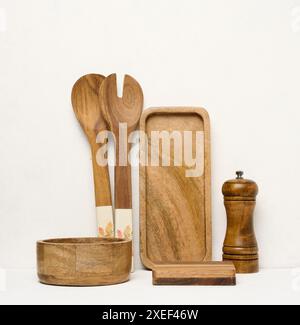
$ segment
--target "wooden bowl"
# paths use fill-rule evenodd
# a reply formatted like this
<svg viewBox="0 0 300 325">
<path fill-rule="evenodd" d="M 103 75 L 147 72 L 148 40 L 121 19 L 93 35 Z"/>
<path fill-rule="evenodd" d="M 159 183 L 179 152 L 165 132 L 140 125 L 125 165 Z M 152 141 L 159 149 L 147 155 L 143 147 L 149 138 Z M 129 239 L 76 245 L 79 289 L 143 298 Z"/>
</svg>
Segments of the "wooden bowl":
<svg viewBox="0 0 300 325">
<path fill-rule="evenodd" d="M 78 286 L 87 286 L 108 285 L 120 283 L 128 281 L 131 269 L 132 247 L 132 242 L 127 240 L 117 239 L 91 238 L 65 238 L 61 239 L 50 239 L 37 242 L 37 263 L 38 275 L 40 282 L 53 285 Z"/>
</svg>

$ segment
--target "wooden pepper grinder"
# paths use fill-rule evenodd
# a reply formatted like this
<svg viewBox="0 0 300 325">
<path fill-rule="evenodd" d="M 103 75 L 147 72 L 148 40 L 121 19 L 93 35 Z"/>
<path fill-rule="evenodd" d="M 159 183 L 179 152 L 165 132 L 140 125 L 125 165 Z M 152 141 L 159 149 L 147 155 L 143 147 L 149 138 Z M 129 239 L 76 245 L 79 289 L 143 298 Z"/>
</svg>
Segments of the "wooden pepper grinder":
<svg viewBox="0 0 300 325">
<path fill-rule="evenodd" d="M 223 261 L 232 261 L 236 268 L 236 273 L 255 273 L 259 271 L 258 248 L 253 225 L 253 214 L 256 202 L 256 196 L 258 192 L 258 185 L 253 181 L 245 179 L 244 180 L 242 171 L 236 171 L 237 178 L 224 183 L 222 190 L 224 197 L 224 203 L 227 215 L 227 230 L 223 248 Z"/>
</svg>

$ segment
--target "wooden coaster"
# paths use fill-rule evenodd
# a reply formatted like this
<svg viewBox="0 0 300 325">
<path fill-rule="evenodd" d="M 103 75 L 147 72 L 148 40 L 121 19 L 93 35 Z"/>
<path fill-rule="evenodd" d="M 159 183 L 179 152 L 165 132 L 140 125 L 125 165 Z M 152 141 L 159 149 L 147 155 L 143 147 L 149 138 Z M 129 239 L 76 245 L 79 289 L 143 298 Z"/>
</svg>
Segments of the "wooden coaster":
<svg viewBox="0 0 300 325">
<path fill-rule="evenodd" d="M 170 265 L 156 266 L 152 273 L 153 285 L 191 285 L 222 286 L 229 285 L 233 286 L 236 285 L 236 271 L 234 266 L 232 262 L 206 262 L 202 263 L 181 265 Z"/>
</svg>

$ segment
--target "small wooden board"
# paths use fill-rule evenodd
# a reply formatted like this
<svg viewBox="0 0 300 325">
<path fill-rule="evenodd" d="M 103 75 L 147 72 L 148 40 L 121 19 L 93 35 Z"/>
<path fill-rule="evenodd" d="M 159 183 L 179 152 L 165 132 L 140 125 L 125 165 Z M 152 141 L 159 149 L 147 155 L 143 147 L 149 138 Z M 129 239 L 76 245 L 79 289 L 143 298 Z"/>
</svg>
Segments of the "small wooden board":
<svg viewBox="0 0 300 325">
<path fill-rule="evenodd" d="M 149 108 L 143 112 L 140 123 L 140 128 L 146 135 L 148 139 L 147 146 L 141 142 L 141 158 L 148 161 L 148 165 L 144 166 L 141 162 L 140 171 L 140 246 L 142 263 L 149 269 L 154 269 L 158 266 L 172 264 L 181 264 L 198 263 L 211 260 L 211 208 L 210 169 L 210 129 L 208 113 L 203 108 L 187 107 Z M 182 166 L 175 166 L 174 159 L 175 140 L 171 140 L 170 153 L 171 164 L 163 167 L 162 160 L 162 141 L 159 145 L 159 166 L 153 166 L 151 152 L 154 145 L 151 136 L 155 132 L 176 132 L 182 135 L 182 157 L 187 147 L 191 148 L 193 158 L 199 151 L 202 162 L 202 170 L 197 177 L 187 177 L 187 171 L 191 170 L 184 157 Z M 187 133 L 192 134 L 190 146 L 184 145 Z M 196 140 L 196 135 L 200 137 L 201 141 Z"/>
<path fill-rule="evenodd" d="M 191 285 L 224 286 L 229 285 L 233 286 L 236 285 L 236 271 L 233 263 L 229 262 L 207 262 L 202 264 L 180 265 L 166 265 L 155 268 L 152 273 L 153 285 Z"/>
</svg>

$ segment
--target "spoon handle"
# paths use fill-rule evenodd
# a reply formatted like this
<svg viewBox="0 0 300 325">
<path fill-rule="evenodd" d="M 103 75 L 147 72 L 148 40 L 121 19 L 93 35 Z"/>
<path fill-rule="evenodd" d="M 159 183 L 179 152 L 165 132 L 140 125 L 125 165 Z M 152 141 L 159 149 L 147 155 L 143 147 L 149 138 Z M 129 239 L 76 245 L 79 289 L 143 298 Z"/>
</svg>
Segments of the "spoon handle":
<svg viewBox="0 0 300 325">
<path fill-rule="evenodd" d="M 91 146 L 92 154 L 93 171 L 94 179 L 94 186 L 96 207 L 98 236 L 101 237 L 114 238 L 114 228 L 113 213 L 111 196 L 109 174 L 107 163 L 104 167 L 98 163 L 97 156 L 98 151 L 101 147 L 101 145 L 96 143 Z M 104 147 L 107 144 L 103 144 Z"/>
</svg>

